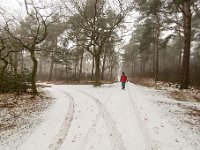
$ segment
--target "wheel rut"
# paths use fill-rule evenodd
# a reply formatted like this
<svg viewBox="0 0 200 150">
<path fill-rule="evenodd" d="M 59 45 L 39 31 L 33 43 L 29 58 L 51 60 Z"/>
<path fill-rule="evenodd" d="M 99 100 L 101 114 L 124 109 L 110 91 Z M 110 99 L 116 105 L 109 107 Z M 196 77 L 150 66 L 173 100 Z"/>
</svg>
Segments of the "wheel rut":
<svg viewBox="0 0 200 150">
<path fill-rule="evenodd" d="M 55 89 L 62 93 L 64 93 L 68 97 L 70 101 L 68 109 L 68 111 L 64 120 L 64 122 L 63 122 L 58 134 L 54 137 L 54 141 L 52 143 L 49 147 L 50 150 L 56 150 L 60 149 L 60 148 L 64 141 L 67 136 L 68 133 L 73 119 L 74 117 L 75 107 L 74 109 L 75 103 L 74 99 L 69 93 L 59 90 L 60 89 Z"/>
<path fill-rule="evenodd" d="M 143 121 L 139 110 L 135 103 L 135 100 L 133 100 L 138 98 L 134 97 L 136 98 L 133 98 L 131 93 L 130 90 L 129 86 L 127 86 L 128 90 L 128 96 L 130 100 L 132 108 L 133 108 L 134 114 L 135 115 L 137 120 L 138 126 L 143 136 L 145 143 L 146 147 L 149 149 L 153 150 L 157 150 L 159 149 L 155 147 L 152 143 L 152 141 L 149 135 L 147 128 L 145 126 L 145 122 Z"/>
<path fill-rule="evenodd" d="M 79 92 L 84 94 L 91 98 L 96 104 L 99 109 L 100 112 L 97 115 L 95 119 L 95 121 L 93 125 L 90 129 L 85 139 L 82 149 L 85 148 L 86 148 L 88 142 L 90 138 L 94 133 L 95 131 L 95 127 L 102 116 L 104 120 L 107 131 L 109 135 L 113 150 L 126 150 L 124 143 L 121 137 L 121 135 L 117 129 L 115 122 L 112 117 L 111 115 L 106 108 L 105 105 L 108 102 L 109 98 L 106 100 L 105 104 L 104 104 L 97 99 L 97 98 L 86 92 L 82 91 L 79 90 Z M 111 96 L 111 93 L 109 97 Z M 113 89 L 112 93 L 113 91 L 114 91 Z"/>
<path fill-rule="evenodd" d="M 90 140 L 92 136 L 95 132 L 96 125 L 97 125 L 99 121 L 102 116 L 102 111 L 98 111 L 100 112 L 97 114 L 92 126 L 90 127 L 87 133 L 85 138 L 84 139 L 84 140 L 79 149 L 84 150 L 85 150 L 88 144 L 88 143 Z M 114 89 L 113 87 L 113 89 L 108 96 L 105 101 L 104 104 L 105 105 L 107 104 L 111 96 L 116 89 L 117 87 L 116 85 Z M 85 95 L 86 94 L 81 92 L 83 91 L 76 90 L 78 91 Z"/>
</svg>

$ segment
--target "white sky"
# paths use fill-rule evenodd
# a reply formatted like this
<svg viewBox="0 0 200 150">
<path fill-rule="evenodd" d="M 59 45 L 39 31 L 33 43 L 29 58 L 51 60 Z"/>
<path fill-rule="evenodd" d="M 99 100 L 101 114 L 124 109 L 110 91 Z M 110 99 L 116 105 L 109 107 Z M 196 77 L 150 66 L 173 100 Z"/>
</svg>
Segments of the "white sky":
<svg viewBox="0 0 200 150">
<path fill-rule="evenodd" d="M 4 8 L 7 8 L 7 10 L 16 10 L 20 8 L 20 7 L 19 2 L 22 2 L 24 1 L 22 0 L 18 0 L 20 1 L 18 2 L 17 0 L 1 0 L 0 2 L 0 6 Z"/>
<path fill-rule="evenodd" d="M 24 4 L 23 6 L 24 0 L 0 0 L 0 7 L 5 9 L 8 12 L 9 16 L 14 16 L 12 15 L 16 14 L 16 16 L 22 16 L 23 14 Z M 134 12 L 134 13 L 130 14 L 132 15 L 126 19 L 126 23 L 125 25 L 127 26 L 127 30 L 122 32 L 125 32 L 121 34 L 123 35 L 123 43 L 128 43 L 130 38 L 131 38 L 131 34 L 133 30 L 132 27 L 133 27 L 133 23 L 134 23 L 138 15 L 138 14 Z M 48 2 L 53 1 L 51 0 L 45 0 Z M 40 0 L 35 0 L 38 1 Z"/>
<path fill-rule="evenodd" d="M 24 16 L 22 15 L 24 14 L 22 10 L 25 10 L 24 5 L 21 4 L 23 4 L 23 0 L 0 0 L 0 7 L 4 9 L 6 12 L 3 13 L 7 15 L 4 15 L 4 17 L 9 18 L 13 16 L 18 17 Z M 1 13 L 3 12 L 1 9 Z M 0 19 L 2 18 L 0 15 Z"/>
</svg>

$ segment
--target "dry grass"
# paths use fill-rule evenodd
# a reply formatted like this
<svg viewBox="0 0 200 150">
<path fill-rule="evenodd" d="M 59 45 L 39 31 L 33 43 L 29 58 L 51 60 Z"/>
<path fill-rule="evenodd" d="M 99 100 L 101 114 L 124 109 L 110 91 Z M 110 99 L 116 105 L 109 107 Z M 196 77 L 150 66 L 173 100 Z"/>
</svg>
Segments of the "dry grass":
<svg viewBox="0 0 200 150">
<path fill-rule="evenodd" d="M 155 84 L 154 80 L 146 78 L 133 78 L 135 79 L 131 79 L 130 81 L 136 84 L 137 84 L 148 87 L 152 87 L 158 90 L 163 90 L 167 91 L 168 94 L 173 98 L 177 100 L 184 101 L 191 101 L 200 102 L 200 90 L 192 88 L 183 90 L 179 90 L 179 86 L 177 84 L 161 82 L 160 81 Z"/>
<path fill-rule="evenodd" d="M 147 87 L 154 87 L 155 85 L 155 83 L 153 79 L 145 78 L 132 78 L 130 79 L 129 77 L 129 81 L 134 83 L 135 84 L 141 85 Z"/>
<path fill-rule="evenodd" d="M 189 89 L 185 90 L 177 90 L 171 91 L 169 92 L 171 96 L 177 100 L 184 101 L 189 101 L 200 102 L 200 94 L 198 90 L 194 90 Z"/>
<path fill-rule="evenodd" d="M 27 123 L 29 119 L 46 109 L 49 105 L 51 101 L 49 97 L 42 92 L 43 93 L 39 93 L 39 95 L 34 97 L 33 96 L 29 94 L 17 95 L 12 93 L 6 94 L 1 94 L 0 97 L 0 132 L 7 130 L 11 130 L 19 127 Z"/>
</svg>

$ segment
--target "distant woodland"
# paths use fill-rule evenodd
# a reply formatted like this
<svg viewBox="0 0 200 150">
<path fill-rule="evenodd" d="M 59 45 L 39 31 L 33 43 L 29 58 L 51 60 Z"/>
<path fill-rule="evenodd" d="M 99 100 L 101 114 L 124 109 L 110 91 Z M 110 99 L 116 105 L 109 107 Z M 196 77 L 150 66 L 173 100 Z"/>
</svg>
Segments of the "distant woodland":
<svg viewBox="0 0 200 150">
<path fill-rule="evenodd" d="M 119 72 L 123 71 L 131 78 L 149 78 L 154 79 L 155 83 L 158 81 L 172 82 L 180 85 L 180 89 L 186 89 L 190 86 L 196 86 L 200 88 L 200 0 L 116 0 L 112 1 L 108 0 L 74 0 L 50 1 L 48 2 L 42 1 L 25 0 L 20 3 L 20 9 L 17 13 L 13 13 L 0 5 L 0 93 L 11 92 L 16 92 L 20 94 L 30 89 L 33 95 L 37 95 L 37 89 L 36 82 L 41 81 L 52 82 L 75 83 L 92 83 L 96 86 L 100 86 L 105 81 L 115 81 Z M 131 33 L 131 37 L 128 42 L 124 42 L 124 37 L 127 33 Z M 131 29 L 127 29 L 128 22 L 133 22 Z M 138 16 L 132 19 L 131 16 Z"/>
</svg>

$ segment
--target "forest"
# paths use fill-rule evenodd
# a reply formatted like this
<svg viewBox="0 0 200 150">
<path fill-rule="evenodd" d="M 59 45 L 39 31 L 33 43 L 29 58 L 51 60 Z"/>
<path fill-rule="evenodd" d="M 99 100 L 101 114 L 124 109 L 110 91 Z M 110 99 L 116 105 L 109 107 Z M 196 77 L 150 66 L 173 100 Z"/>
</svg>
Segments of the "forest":
<svg viewBox="0 0 200 150">
<path fill-rule="evenodd" d="M 98 86 L 107 81 L 115 81 L 119 72 L 124 71 L 129 78 L 152 78 L 155 82 L 160 81 L 178 83 L 180 89 L 186 89 L 191 86 L 200 87 L 200 1 L 196 0 L 115 0 L 56 0 L 52 1 L 38 0 L 26 0 L 22 1 L 18 1 L 20 10 L 12 13 L 0 4 L 0 93 L 13 92 L 20 94 L 29 90 L 35 95 L 38 93 L 36 83 L 40 81 L 52 82 L 75 83 L 91 83 Z M 129 32 L 131 37 L 127 43 L 124 38 Z"/>
</svg>

